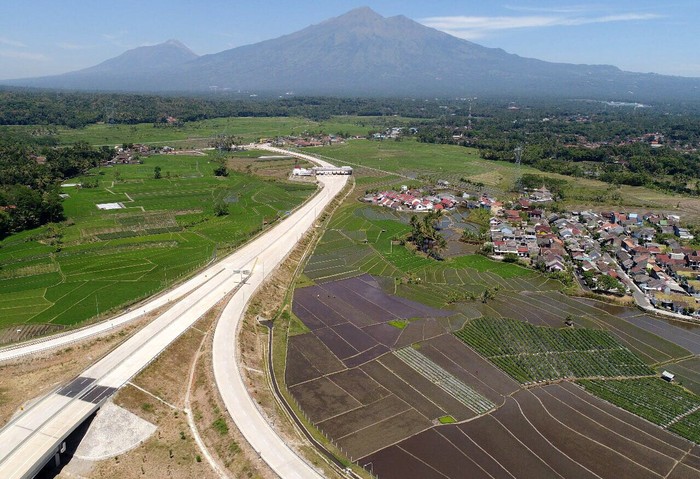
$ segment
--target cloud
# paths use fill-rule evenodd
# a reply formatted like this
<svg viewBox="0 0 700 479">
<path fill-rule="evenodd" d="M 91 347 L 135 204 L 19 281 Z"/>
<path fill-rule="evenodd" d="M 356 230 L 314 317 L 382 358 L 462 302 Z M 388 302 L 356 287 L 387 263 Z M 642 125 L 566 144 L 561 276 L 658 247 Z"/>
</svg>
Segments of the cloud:
<svg viewBox="0 0 700 479">
<path fill-rule="evenodd" d="M 627 21 L 648 21 L 663 18 L 663 16 L 661 15 L 650 13 L 628 13 L 624 14 L 607 15 L 589 18 L 581 17 L 583 18 L 573 18 L 565 20 L 560 24 L 565 25 L 579 25 L 597 23 L 624 22 Z"/>
<path fill-rule="evenodd" d="M 9 39 L 4 37 L 0 37 L 0 45 L 3 45 L 11 47 L 20 48 L 25 48 L 28 46 L 27 45 L 21 42 Z"/>
<path fill-rule="evenodd" d="M 497 16 L 493 17 L 477 16 L 456 16 L 428 17 L 421 20 L 423 24 L 461 38 L 470 39 L 481 38 L 498 31 L 529 28 L 543 28 L 557 26 L 577 26 L 589 24 L 634 21 L 648 21 L 663 17 L 653 13 L 623 13 L 619 14 L 592 16 L 542 15 L 512 16 Z"/>
<path fill-rule="evenodd" d="M 93 45 L 86 45 L 76 44 L 68 42 L 59 42 L 55 45 L 58 47 L 65 50 L 85 50 L 90 49 L 96 47 Z"/>
<path fill-rule="evenodd" d="M 514 11 L 535 12 L 539 13 L 562 14 L 581 14 L 609 8 L 609 5 L 581 4 L 577 5 L 560 6 L 542 7 L 536 7 L 516 5 L 504 5 L 504 8 Z"/>
<path fill-rule="evenodd" d="M 105 33 L 100 36 L 109 43 L 115 46 L 122 48 L 133 48 L 133 44 L 129 40 L 129 31 L 125 30 L 121 30 L 113 33 Z"/>
<path fill-rule="evenodd" d="M 124 37 L 128 34 L 128 30 L 122 30 L 111 34 L 105 33 L 101 35 L 104 39 L 110 41 L 114 41 Z"/>
<path fill-rule="evenodd" d="M 43 54 L 22 51 L 10 50 L 4 50 L 0 49 L 0 57 L 7 58 L 36 61 L 45 61 L 49 59 Z"/>
</svg>

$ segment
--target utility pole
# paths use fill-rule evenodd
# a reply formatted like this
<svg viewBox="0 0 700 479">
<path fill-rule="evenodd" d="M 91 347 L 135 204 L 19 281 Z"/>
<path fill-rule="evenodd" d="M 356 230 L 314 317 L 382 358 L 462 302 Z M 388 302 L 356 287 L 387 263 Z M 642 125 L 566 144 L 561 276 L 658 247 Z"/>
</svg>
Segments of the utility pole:
<svg viewBox="0 0 700 479">
<path fill-rule="evenodd" d="M 470 130 L 472 130 L 472 98 L 470 98 L 469 101 L 468 121 L 467 129 Z"/>
<path fill-rule="evenodd" d="M 521 159 L 523 148 L 519 145 L 514 150 L 515 154 L 516 172 L 516 179 L 515 186 L 519 193 L 522 188 L 522 182 L 521 163 Z"/>
</svg>

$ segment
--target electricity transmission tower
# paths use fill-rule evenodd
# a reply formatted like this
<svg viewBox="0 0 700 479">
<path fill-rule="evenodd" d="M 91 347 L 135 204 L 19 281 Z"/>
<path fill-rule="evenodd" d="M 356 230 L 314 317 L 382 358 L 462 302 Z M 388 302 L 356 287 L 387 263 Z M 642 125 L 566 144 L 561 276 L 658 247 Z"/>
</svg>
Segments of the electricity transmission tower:
<svg viewBox="0 0 700 479">
<path fill-rule="evenodd" d="M 105 109 L 105 122 L 107 125 L 111 125 L 115 123 L 115 117 L 116 111 L 114 103 L 113 102 L 110 106 L 106 106 Z"/>
<path fill-rule="evenodd" d="M 522 189 L 522 179 L 521 164 L 521 160 L 523 148 L 519 144 L 514 151 L 515 155 L 516 171 L 516 179 L 515 186 L 519 193 Z"/>
</svg>

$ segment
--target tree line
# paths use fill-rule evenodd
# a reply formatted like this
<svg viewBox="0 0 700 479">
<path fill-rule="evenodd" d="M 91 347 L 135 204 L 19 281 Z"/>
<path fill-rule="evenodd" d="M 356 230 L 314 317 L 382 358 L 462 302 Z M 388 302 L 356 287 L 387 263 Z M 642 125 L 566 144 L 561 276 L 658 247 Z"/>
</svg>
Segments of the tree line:
<svg viewBox="0 0 700 479">
<path fill-rule="evenodd" d="M 654 105 L 650 107 L 612 107 L 605 103 L 565 101 L 532 103 L 510 108 L 503 102 L 472 102 L 471 114 L 463 106 L 438 120 L 423 123 L 417 136 L 419 142 L 453 144 L 477 148 L 481 157 L 488 160 L 515 162 L 515 148 L 522 147 L 521 163 L 545 171 L 577 177 L 589 177 L 610 183 L 650 187 L 685 194 L 700 195 L 700 111 L 697 105 Z"/>
<path fill-rule="evenodd" d="M 10 88 L 0 88 L 0 125 L 56 125 L 78 128 L 99 122 L 121 124 L 152 123 L 156 125 L 165 125 L 175 117 L 179 123 L 213 118 L 234 117 L 276 117 L 299 116 L 315 120 L 324 120 L 336 115 L 381 116 L 399 116 L 417 118 L 435 118 L 441 115 L 440 101 L 418 102 L 408 99 L 309 97 L 267 98 L 244 98 L 230 94 L 190 96 L 113 93 L 59 92 L 41 90 Z"/>
</svg>

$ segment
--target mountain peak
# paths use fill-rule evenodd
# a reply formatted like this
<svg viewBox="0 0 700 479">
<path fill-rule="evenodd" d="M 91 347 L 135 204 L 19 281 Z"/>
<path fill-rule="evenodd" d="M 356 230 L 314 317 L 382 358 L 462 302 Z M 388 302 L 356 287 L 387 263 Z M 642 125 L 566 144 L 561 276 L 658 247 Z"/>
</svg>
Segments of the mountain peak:
<svg viewBox="0 0 700 479">
<path fill-rule="evenodd" d="M 338 25 L 361 24 L 365 24 L 374 23 L 385 20 L 385 18 L 373 10 L 369 7 L 365 6 L 366 7 L 361 7 L 351 10 L 346 13 L 322 22 L 322 24 Z"/>
<path fill-rule="evenodd" d="M 384 18 L 368 6 L 362 6 L 364 7 L 359 7 L 351 10 L 337 18 L 348 17 L 357 17 L 366 19 L 371 18 Z"/>
<path fill-rule="evenodd" d="M 173 67 L 198 58 L 199 56 L 178 40 L 171 39 L 159 44 L 137 47 L 127 51 L 117 57 L 107 60 L 96 66 L 83 70 L 83 72 L 108 73 L 123 75 L 127 75 L 141 71 L 164 69 Z"/>
<path fill-rule="evenodd" d="M 168 39 L 168 40 L 159 45 L 155 45 L 158 46 L 170 46 L 178 48 L 182 50 L 190 53 L 193 55 L 197 56 L 191 49 L 177 39 Z"/>
</svg>

